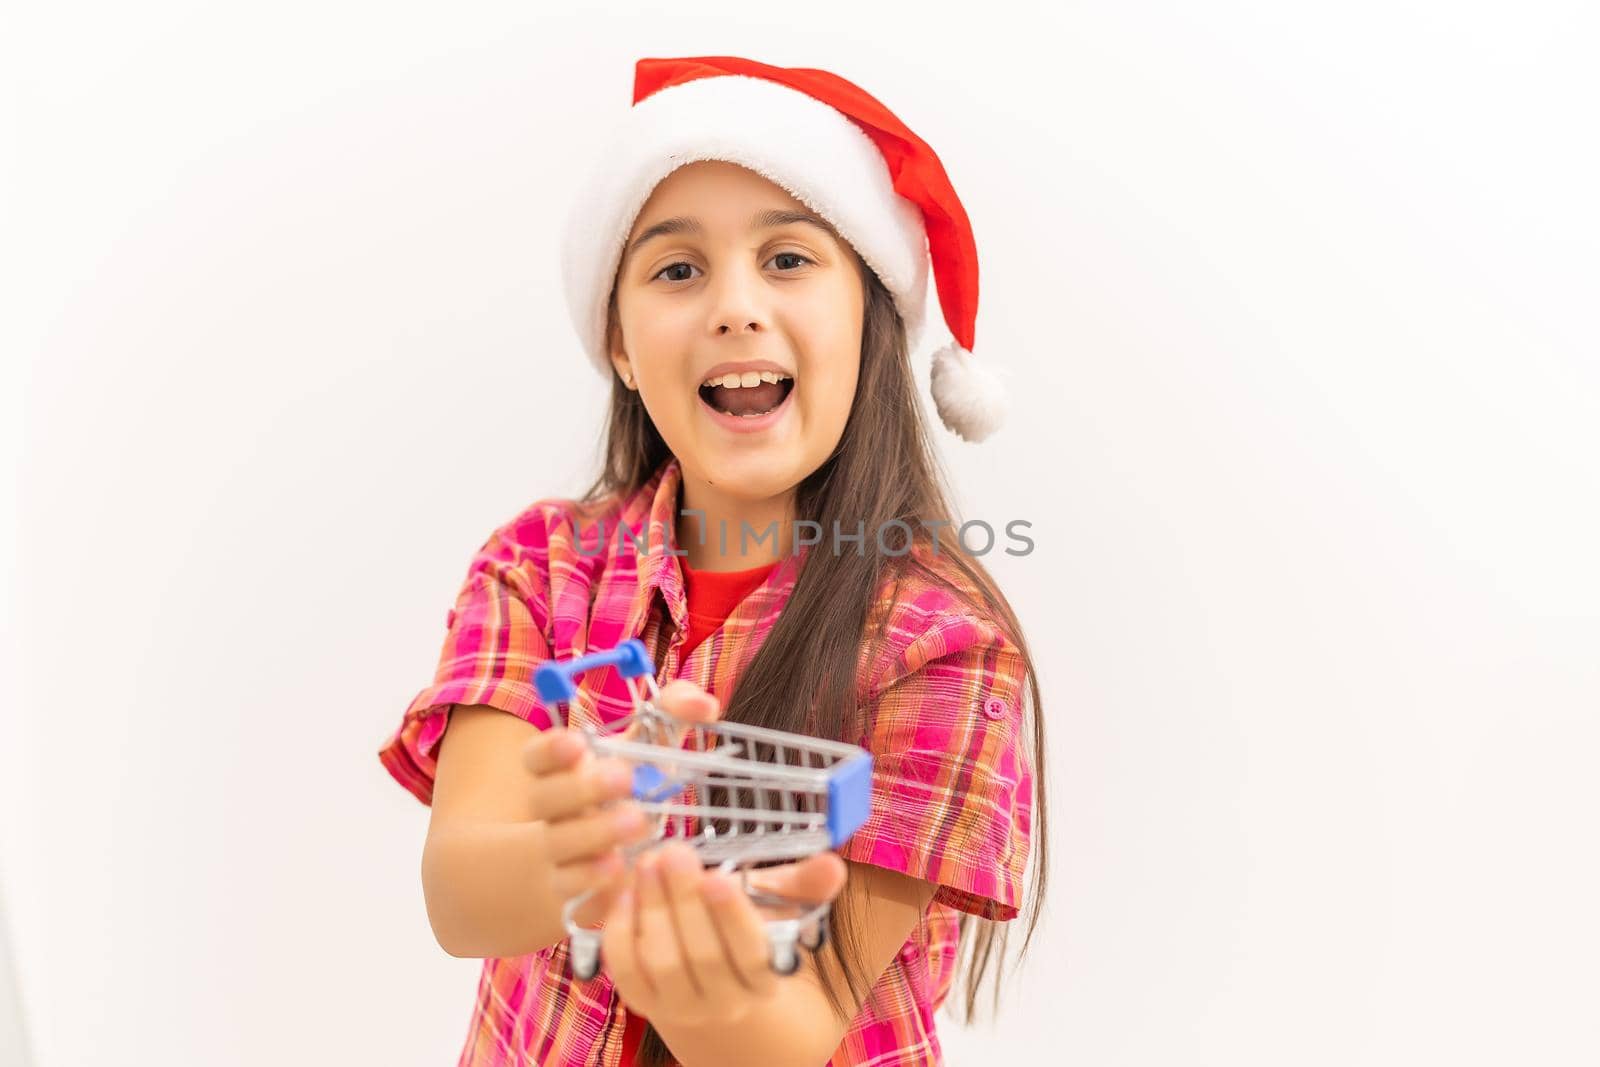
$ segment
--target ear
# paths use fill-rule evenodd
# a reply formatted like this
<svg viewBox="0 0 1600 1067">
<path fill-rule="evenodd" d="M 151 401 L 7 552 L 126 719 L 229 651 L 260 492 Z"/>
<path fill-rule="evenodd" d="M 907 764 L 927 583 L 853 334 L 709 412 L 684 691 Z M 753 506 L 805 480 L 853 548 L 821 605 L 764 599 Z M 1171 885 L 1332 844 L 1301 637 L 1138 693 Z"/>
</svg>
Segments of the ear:
<svg viewBox="0 0 1600 1067">
<path fill-rule="evenodd" d="M 626 384 L 632 381 L 632 371 L 631 366 L 625 355 L 614 349 L 611 356 L 611 362 L 618 377 Z"/>
<path fill-rule="evenodd" d="M 607 349 L 610 360 L 617 375 L 625 382 L 630 381 L 632 377 L 631 362 L 624 346 L 621 329 L 615 313 L 615 304 L 613 300 L 608 318 L 607 333 Z"/>
</svg>

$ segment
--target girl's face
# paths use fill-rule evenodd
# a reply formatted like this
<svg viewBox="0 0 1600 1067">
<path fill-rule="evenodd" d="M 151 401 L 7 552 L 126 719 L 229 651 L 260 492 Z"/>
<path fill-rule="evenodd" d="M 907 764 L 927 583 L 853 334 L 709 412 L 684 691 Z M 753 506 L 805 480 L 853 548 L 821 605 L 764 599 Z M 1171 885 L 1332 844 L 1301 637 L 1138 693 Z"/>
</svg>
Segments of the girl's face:
<svg viewBox="0 0 1600 1067">
<path fill-rule="evenodd" d="M 787 493 L 825 461 L 839 442 L 851 408 L 860 366 L 864 301 L 863 268 L 852 247 L 824 221 L 776 184 L 738 165 L 704 160 L 677 169 L 656 187 L 634 222 L 618 272 L 610 354 L 619 375 L 630 373 L 648 414 L 689 479 L 734 499 L 765 500 Z"/>
</svg>

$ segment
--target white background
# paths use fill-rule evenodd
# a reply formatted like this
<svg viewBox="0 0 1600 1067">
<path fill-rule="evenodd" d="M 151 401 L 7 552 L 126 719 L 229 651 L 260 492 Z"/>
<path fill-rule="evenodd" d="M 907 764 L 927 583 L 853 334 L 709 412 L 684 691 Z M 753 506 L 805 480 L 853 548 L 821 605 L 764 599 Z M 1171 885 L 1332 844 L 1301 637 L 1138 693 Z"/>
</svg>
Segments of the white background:
<svg viewBox="0 0 1600 1067">
<path fill-rule="evenodd" d="M 966 515 L 1034 522 L 1032 557 L 989 556 L 1038 650 L 1048 718 L 1053 859 L 1047 921 L 994 1026 L 941 1027 L 953 1064 L 1592 1064 L 1600 1059 L 1600 873 L 1595 830 L 1600 699 L 1600 372 L 1597 367 L 1593 4 L 1224 1 L 940 9 L 859 4 L 632 6 L 554 16 L 530 4 L 28 5 L 5 27 L 4 440 L 15 480 L 0 798 L 0 889 L 34 1064 L 453 1064 L 470 1014 L 479 963 L 445 956 L 427 928 L 418 873 L 427 810 L 385 775 L 375 753 L 432 669 L 455 588 L 486 533 L 536 498 L 578 491 L 591 470 L 605 389 L 580 356 L 560 298 L 556 243 L 564 207 L 604 125 L 628 105 L 635 58 L 724 53 L 839 72 L 880 97 L 939 151 L 974 221 L 984 270 L 977 354 L 1013 371 L 1014 421 L 980 447 L 941 434 Z"/>
</svg>

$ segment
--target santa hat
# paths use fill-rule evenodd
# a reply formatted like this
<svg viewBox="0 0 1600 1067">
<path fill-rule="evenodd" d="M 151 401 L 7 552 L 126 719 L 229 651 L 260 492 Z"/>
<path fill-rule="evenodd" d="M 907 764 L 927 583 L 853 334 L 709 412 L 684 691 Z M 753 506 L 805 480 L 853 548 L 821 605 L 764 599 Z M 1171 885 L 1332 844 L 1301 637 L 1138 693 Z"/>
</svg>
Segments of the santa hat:
<svg viewBox="0 0 1600 1067">
<path fill-rule="evenodd" d="M 1005 419 L 1005 389 L 995 372 L 972 356 L 979 281 L 976 245 L 967 215 L 934 151 L 875 98 L 845 79 L 824 70 L 775 67 L 735 56 L 639 59 L 636 66 L 632 106 L 579 194 L 567 222 L 561 254 L 568 306 L 586 352 L 603 377 L 613 373 L 605 337 L 609 298 L 627 237 L 655 186 L 681 165 L 713 159 L 741 165 L 773 181 L 832 224 L 853 247 L 891 293 L 913 348 L 922 334 L 930 260 L 943 316 L 954 340 L 934 352 L 929 383 L 940 419 L 955 433 L 971 442 L 985 439 Z"/>
</svg>

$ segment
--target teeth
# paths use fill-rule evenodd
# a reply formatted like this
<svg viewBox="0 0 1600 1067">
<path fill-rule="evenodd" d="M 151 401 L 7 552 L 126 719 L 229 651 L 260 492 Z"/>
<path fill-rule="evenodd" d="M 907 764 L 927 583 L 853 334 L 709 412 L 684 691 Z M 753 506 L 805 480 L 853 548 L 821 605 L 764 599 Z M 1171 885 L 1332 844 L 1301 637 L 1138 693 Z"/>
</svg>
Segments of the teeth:
<svg viewBox="0 0 1600 1067">
<path fill-rule="evenodd" d="M 702 383 L 702 387 L 719 385 L 731 389 L 735 388 L 754 387 L 763 383 L 775 383 L 791 379 L 789 375 L 778 372 L 766 371 L 751 371 L 742 373 L 732 373 L 708 379 Z"/>
</svg>

